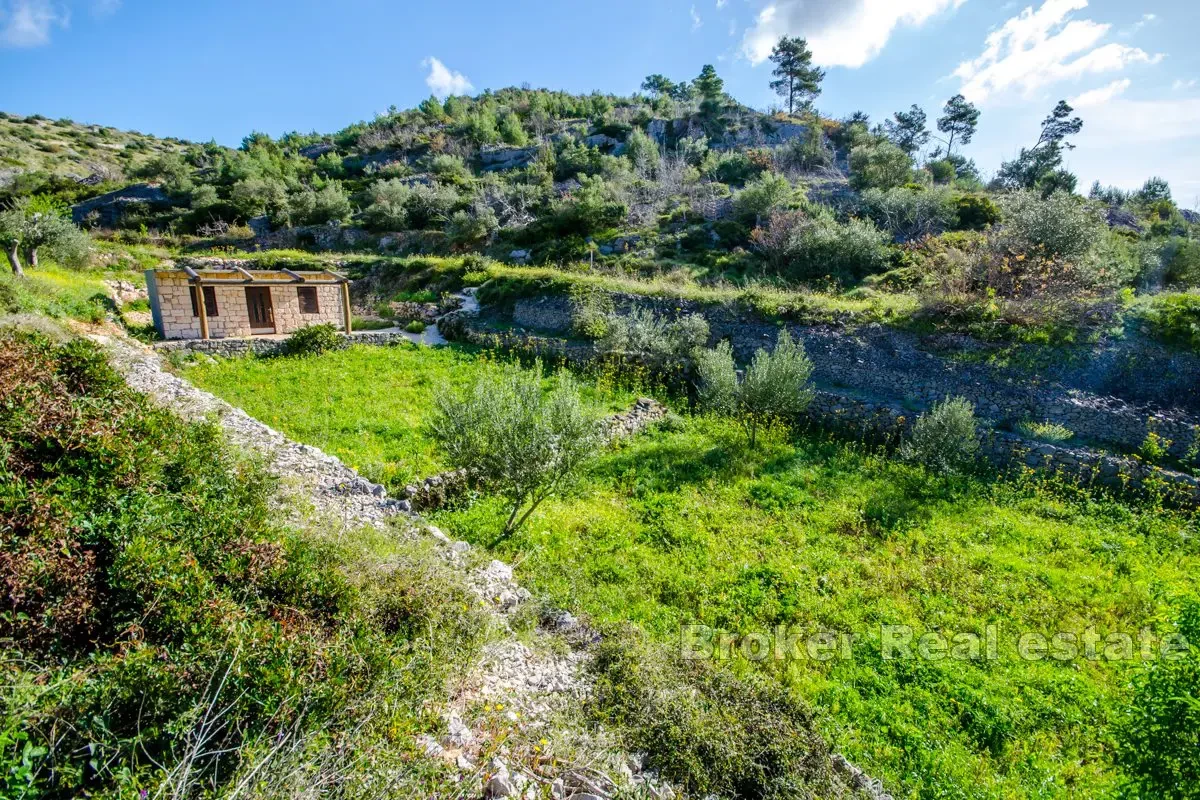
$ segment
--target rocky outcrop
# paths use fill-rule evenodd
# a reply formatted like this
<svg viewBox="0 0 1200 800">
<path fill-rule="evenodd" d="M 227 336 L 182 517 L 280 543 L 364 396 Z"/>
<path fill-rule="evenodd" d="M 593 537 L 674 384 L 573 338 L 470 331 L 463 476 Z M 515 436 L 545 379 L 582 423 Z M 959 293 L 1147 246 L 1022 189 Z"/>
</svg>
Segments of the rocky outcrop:
<svg viewBox="0 0 1200 800">
<path fill-rule="evenodd" d="M 171 207 L 170 196 L 159 186 L 146 183 L 139 183 L 84 201 L 72 207 L 72 217 L 75 224 L 106 228 L 115 227 L 126 214 L 138 209 L 162 209 Z"/>
<path fill-rule="evenodd" d="M 521 148 L 507 147 L 487 147 L 480 150 L 479 155 L 480 164 L 485 171 L 499 171 L 523 167 L 532 161 L 536 156 L 538 148 L 532 147 Z"/>
</svg>

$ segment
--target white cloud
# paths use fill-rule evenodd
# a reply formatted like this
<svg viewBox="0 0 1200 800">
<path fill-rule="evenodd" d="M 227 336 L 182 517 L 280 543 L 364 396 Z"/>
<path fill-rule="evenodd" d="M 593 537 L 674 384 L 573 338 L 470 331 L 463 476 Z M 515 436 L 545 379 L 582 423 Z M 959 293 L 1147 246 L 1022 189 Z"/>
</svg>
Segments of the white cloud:
<svg viewBox="0 0 1200 800">
<path fill-rule="evenodd" d="M 727 4 L 728 0 L 716 0 L 716 8 L 721 9 Z"/>
<path fill-rule="evenodd" d="M 1102 105 L 1109 102 L 1126 91 L 1132 83 L 1129 78 L 1116 80 L 1105 86 L 1082 93 L 1069 99 L 1068 103 L 1076 109 L 1082 109 Z"/>
<path fill-rule="evenodd" d="M 1128 37 L 1133 35 L 1149 24 L 1157 21 L 1157 15 L 1153 13 L 1145 13 L 1141 19 L 1128 28 L 1121 31 L 1120 35 L 1124 37 Z"/>
<path fill-rule="evenodd" d="M 422 66 L 429 68 L 429 73 L 426 77 L 425 82 L 435 96 L 442 98 L 452 95 L 460 95 L 465 94 L 474 88 L 468 78 L 460 72 L 450 70 L 436 57 L 430 56 L 422 62 Z"/>
<path fill-rule="evenodd" d="M 1083 135 L 1090 144 L 1105 144 L 1124 147 L 1138 143 L 1162 142 L 1180 139 L 1196 138 L 1200 125 L 1200 98 L 1164 100 L 1140 100 L 1118 98 L 1091 108 L 1086 116 Z"/>
<path fill-rule="evenodd" d="M 68 27 L 70 20 L 70 13 L 66 7 L 47 0 L 0 0 L 0 46 L 22 48 L 42 46 L 49 43 L 52 29 L 56 27 Z"/>
<path fill-rule="evenodd" d="M 1172 90 L 1177 91 L 1184 91 L 1193 88 L 1197 85 L 1197 79 L 1191 79 L 1187 80 L 1181 79 L 1176 79 L 1172 85 Z"/>
<path fill-rule="evenodd" d="M 807 39 L 816 63 L 825 66 L 860 67 L 880 53 L 896 28 L 902 25 L 918 27 L 936 15 L 960 7 L 967 0 L 775 0 L 760 11 L 754 26 L 747 31 L 742 44 L 743 55 L 754 65 L 765 60 L 782 36 L 802 36 Z"/>
<path fill-rule="evenodd" d="M 691 29 L 693 32 L 699 29 L 703 25 L 702 20 L 696 9 L 695 5 L 692 5 L 690 9 L 690 16 L 692 24 Z"/>
<path fill-rule="evenodd" d="M 1064 80 L 1078 79 L 1086 75 L 1119 71 L 1135 63 L 1157 64 L 1164 56 L 1149 54 L 1139 48 L 1114 43 L 1100 44 L 1112 26 L 1090 20 L 1070 19 L 1073 12 L 1086 8 L 1089 0 L 1046 0 L 1036 12 L 1031 5 L 987 36 L 983 53 L 976 59 L 961 63 L 953 74 L 963 81 L 962 92 L 971 101 L 983 102 L 996 95 L 1012 90 L 1028 97 L 1041 88 Z"/>
</svg>

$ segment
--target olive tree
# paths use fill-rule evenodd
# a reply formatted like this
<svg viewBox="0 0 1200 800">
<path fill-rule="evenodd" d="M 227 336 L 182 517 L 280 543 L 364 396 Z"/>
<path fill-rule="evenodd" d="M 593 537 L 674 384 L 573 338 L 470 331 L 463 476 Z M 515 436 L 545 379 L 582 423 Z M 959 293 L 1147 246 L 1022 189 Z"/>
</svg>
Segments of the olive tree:
<svg viewBox="0 0 1200 800">
<path fill-rule="evenodd" d="M 0 243 L 4 248 L 13 274 L 18 277 L 23 277 L 24 273 L 20 259 L 20 248 L 24 242 L 25 230 L 25 222 L 23 213 L 17 207 L 0 211 Z"/>
<path fill-rule="evenodd" d="M 443 385 L 435 394 L 431 431 L 454 467 L 467 469 L 506 500 L 510 510 L 502 532 L 504 538 L 516 532 L 545 499 L 567 490 L 578 478 L 585 463 L 597 453 L 603 442 L 603 425 L 583 407 L 576 382 L 566 370 L 559 373 L 551 390 L 543 392 L 543 371 L 540 362 L 532 370 L 513 368 L 488 370 L 477 375 L 460 391 Z"/>
<path fill-rule="evenodd" d="M 900 453 L 904 460 L 921 464 L 932 471 L 943 474 L 952 474 L 964 471 L 974 463 L 980 449 L 974 406 L 963 397 L 952 397 L 935 404 L 929 412 L 921 415 L 914 426 L 910 438 L 902 445 Z"/>
<path fill-rule="evenodd" d="M 756 446 L 758 427 L 775 420 L 784 420 L 797 416 L 807 408 L 813 398 L 810 382 L 812 367 L 801 342 L 794 340 L 787 330 L 782 330 L 773 351 L 758 350 L 740 382 L 738 378 L 731 347 L 727 341 L 719 343 L 715 349 L 699 351 L 696 358 L 700 404 L 712 411 L 738 416 L 747 432 L 751 447 Z"/>
</svg>

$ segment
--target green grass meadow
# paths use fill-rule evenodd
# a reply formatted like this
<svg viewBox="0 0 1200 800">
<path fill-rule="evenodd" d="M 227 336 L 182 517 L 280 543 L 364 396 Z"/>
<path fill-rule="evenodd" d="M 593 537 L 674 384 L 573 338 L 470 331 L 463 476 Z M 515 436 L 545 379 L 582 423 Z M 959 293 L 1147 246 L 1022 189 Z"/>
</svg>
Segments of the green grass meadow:
<svg viewBox="0 0 1200 800">
<path fill-rule="evenodd" d="M 1137 659 L 1020 657 L 1016 645 L 1021 634 L 1166 632 L 1182 600 L 1200 595 L 1200 550 L 1196 516 L 1149 502 L 1135 507 L 1027 476 L 996 481 L 936 478 L 862 444 L 841 441 L 819 432 L 774 430 L 752 451 L 734 422 L 685 414 L 600 455 L 579 494 L 545 503 L 516 536 L 496 543 L 505 512 L 493 498 L 436 514 L 436 524 L 516 565 L 520 581 L 554 606 L 583 614 L 604 630 L 630 621 L 662 648 L 680 648 L 680 625 L 698 623 L 741 636 L 786 626 L 858 636 L 831 660 L 729 658 L 730 670 L 766 674 L 810 705 L 832 747 L 870 771 L 897 797 L 1091 797 L 1116 795 L 1121 777 L 1114 763 L 1113 728 L 1128 706 L 1128 682 L 1144 668 Z M 230 360 L 186 369 L 187 377 L 301 441 L 320 446 L 391 486 L 442 469 L 435 446 L 421 430 L 433 388 L 481 368 L 482 357 L 456 349 L 358 348 L 314 358 Z M 915 636 L 996 633 L 996 658 L 883 658 L 882 625 L 910 625 Z M 589 389 L 589 402 L 605 410 L 625 407 L 634 395 L 604 385 Z"/>
<path fill-rule="evenodd" d="M 391 347 L 358 346 L 319 356 L 264 359 L 242 358 L 189 366 L 184 374 L 196 385 L 218 395 L 294 439 L 322 448 L 367 476 L 397 491 L 409 481 L 448 469 L 422 427 L 432 411 L 434 391 L 442 384 L 461 385 L 474 372 L 493 364 L 486 355 L 455 347 L 434 348 L 407 344 Z M 590 384 L 585 389 L 587 402 L 600 414 L 626 409 L 635 397 L 629 392 Z"/>
</svg>

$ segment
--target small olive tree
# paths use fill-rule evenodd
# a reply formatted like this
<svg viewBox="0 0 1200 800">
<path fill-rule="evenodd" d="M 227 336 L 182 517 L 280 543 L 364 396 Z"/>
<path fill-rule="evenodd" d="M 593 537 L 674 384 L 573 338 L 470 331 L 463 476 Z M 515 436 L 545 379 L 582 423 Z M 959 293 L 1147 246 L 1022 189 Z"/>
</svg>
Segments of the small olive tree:
<svg viewBox="0 0 1200 800">
<path fill-rule="evenodd" d="M 922 464 L 931 471 L 943 474 L 953 474 L 963 472 L 975 462 L 980 448 L 974 406 L 963 397 L 954 397 L 935 404 L 929 412 L 921 415 L 913 427 L 912 435 L 901 447 L 901 456 L 904 460 Z"/>
<path fill-rule="evenodd" d="M 791 418 L 803 412 L 814 398 L 809 384 L 813 367 L 805 352 L 802 343 L 795 340 L 783 329 L 773 351 L 758 350 L 742 380 L 738 380 L 731 345 L 725 340 L 714 349 L 698 351 L 696 357 L 699 397 L 702 406 L 710 410 L 739 417 L 747 432 L 751 447 L 756 446 L 758 427 L 771 421 Z"/>
<path fill-rule="evenodd" d="M 603 424 L 584 409 L 576 383 L 568 372 L 560 371 L 550 392 L 543 392 L 543 371 L 540 362 L 532 370 L 513 368 L 484 371 L 473 378 L 465 388 L 456 391 L 444 385 L 435 395 L 431 431 L 444 449 L 452 466 L 468 469 L 503 496 L 511 508 L 501 536 L 506 537 L 517 531 L 543 501 L 568 489 L 578 478 L 585 463 L 597 453 L 603 442 Z"/>
</svg>

